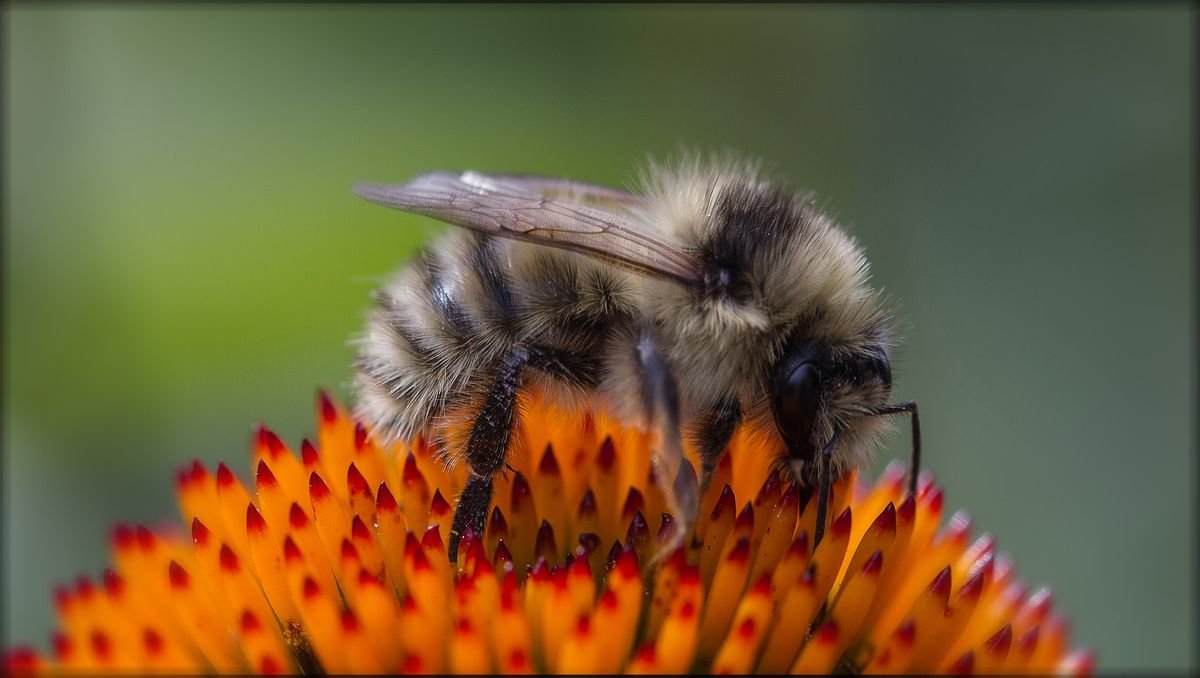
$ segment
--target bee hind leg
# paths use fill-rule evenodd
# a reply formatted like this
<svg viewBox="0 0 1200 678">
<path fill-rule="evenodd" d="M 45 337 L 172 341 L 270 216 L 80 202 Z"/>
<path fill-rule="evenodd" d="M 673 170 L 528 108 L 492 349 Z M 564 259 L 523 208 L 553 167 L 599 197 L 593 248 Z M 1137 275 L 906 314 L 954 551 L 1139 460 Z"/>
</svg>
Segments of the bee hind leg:
<svg viewBox="0 0 1200 678">
<path fill-rule="evenodd" d="M 482 537 L 487 514 L 491 504 L 494 476 L 506 467 L 508 450 L 513 437 L 518 414 L 517 399 L 524 368 L 529 360 L 529 351 L 519 347 L 498 363 L 491 383 L 480 406 L 465 445 L 465 459 L 471 468 L 471 475 L 458 500 L 451 526 L 447 551 L 450 563 L 456 563 L 459 543 L 468 532 Z"/>
<path fill-rule="evenodd" d="M 507 463 L 508 452 L 516 426 L 518 414 L 517 399 L 526 367 L 531 367 L 567 384 L 581 388 L 594 388 L 599 379 L 600 363 L 591 357 L 549 347 L 536 345 L 517 348 L 497 365 L 494 378 L 483 400 L 466 443 L 465 456 L 472 473 L 459 499 L 452 522 L 448 551 L 449 562 L 456 563 L 459 543 L 466 534 L 473 533 L 482 536 L 492 497 L 495 474 L 515 470 Z"/>
<path fill-rule="evenodd" d="M 472 472 L 459 498 L 452 521 L 448 553 L 450 562 L 454 564 L 457 560 L 459 542 L 464 535 L 471 534 L 481 537 L 492 499 L 494 480 L 494 475 L 477 475 Z"/>
</svg>

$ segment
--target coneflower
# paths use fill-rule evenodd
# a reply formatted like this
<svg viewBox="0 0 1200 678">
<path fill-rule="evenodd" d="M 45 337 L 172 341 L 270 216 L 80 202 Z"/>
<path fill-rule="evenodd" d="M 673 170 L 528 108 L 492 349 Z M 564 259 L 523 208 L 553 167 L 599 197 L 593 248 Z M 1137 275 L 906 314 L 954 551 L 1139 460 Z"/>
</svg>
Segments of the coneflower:
<svg viewBox="0 0 1200 678">
<path fill-rule="evenodd" d="M 1069 648 L 1067 624 L 1046 588 L 1030 592 L 988 534 L 972 540 L 970 517 L 957 512 L 942 526 L 944 491 L 925 475 L 915 496 L 907 495 L 904 466 L 893 463 L 871 484 L 850 473 L 834 485 L 826 535 L 814 550 L 815 497 L 773 473 L 769 458 L 747 438 L 736 438 L 701 496 L 699 516 L 683 548 L 654 557 L 678 524 L 664 509 L 645 436 L 602 415 L 573 417 L 531 402 L 510 473 L 498 479 L 495 504 L 483 535 L 465 536 L 456 564 L 448 562 L 446 539 L 463 470 L 447 471 L 422 439 L 383 449 L 324 393 L 318 403 L 316 441 L 302 441 L 297 454 L 268 429 L 259 428 L 252 448 L 253 483 L 245 484 L 223 463 L 211 472 L 198 462 L 178 473 L 178 495 L 185 531 L 119 526 L 113 532 L 113 566 L 96 581 L 86 578 L 55 592 L 59 621 L 48 655 L 17 647 L 5 655 L 9 672 L 434 673 L 684 673 L 926 673 L 1091 672 L 1092 653 Z M 697 482 L 686 466 L 678 482 Z"/>
</svg>

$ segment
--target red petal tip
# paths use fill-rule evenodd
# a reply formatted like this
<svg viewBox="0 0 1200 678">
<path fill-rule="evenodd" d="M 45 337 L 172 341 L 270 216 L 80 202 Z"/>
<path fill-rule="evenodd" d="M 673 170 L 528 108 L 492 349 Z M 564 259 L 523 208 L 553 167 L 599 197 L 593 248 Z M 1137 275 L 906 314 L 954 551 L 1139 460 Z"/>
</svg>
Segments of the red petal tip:
<svg viewBox="0 0 1200 678">
<path fill-rule="evenodd" d="M 487 530 L 490 535 L 497 535 L 501 537 L 506 536 L 508 531 L 507 527 L 507 523 L 502 512 L 498 506 L 494 506 L 491 515 Z"/>
<path fill-rule="evenodd" d="M 161 634 L 153 628 L 146 628 L 143 633 L 143 644 L 147 653 L 153 657 L 160 655 L 164 648 L 165 643 Z"/>
<path fill-rule="evenodd" d="M 1012 639 L 1012 631 L 1010 623 L 1006 625 L 984 642 L 984 651 L 990 655 L 1002 657 L 1006 656 L 1010 648 Z"/>
<path fill-rule="evenodd" d="M 642 493 L 635 487 L 631 486 L 626 496 L 622 509 L 622 516 L 627 520 L 631 518 L 633 514 L 641 511 L 644 507 L 645 502 Z"/>
<path fill-rule="evenodd" d="M 981 594 L 986 573 L 986 568 L 985 568 L 969 578 L 959 593 L 959 597 L 963 599 L 977 599 Z"/>
<path fill-rule="evenodd" d="M 523 474 L 518 471 L 514 474 L 511 493 L 511 507 L 514 512 L 520 510 L 531 495 L 531 489 L 527 480 Z"/>
<path fill-rule="evenodd" d="M 398 511 L 398 505 L 394 496 L 390 491 L 385 482 L 381 482 L 376 495 L 376 506 L 378 511 L 382 513 L 394 513 Z"/>
<path fill-rule="evenodd" d="M 580 502 L 577 513 L 580 518 L 595 515 L 597 508 L 595 495 L 590 487 L 588 487 Z"/>
<path fill-rule="evenodd" d="M 751 592 L 757 595 L 764 595 L 769 596 L 771 593 L 773 577 L 773 573 L 769 571 L 763 573 L 751 588 Z"/>
<path fill-rule="evenodd" d="M 320 595 L 321 591 L 320 587 L 312 577 L 306 577 L 303 583 L 303 594 L 305 598 L 310 600 Z"/>
<path fill-rule="evenodd" d="M 191 533 L 194 545 L 202 547 L 206 546 L 210 535 L 210 531 L 197 517 L 192 520 L 191 527 Z"/>
<path fill-rule="evenodd" d="M 927 495 L 928 506 L 930 511 L 936 514 L 940 513 L 944 504 L 944 494 L 941 488 L 936 488 Z"/>
<path fill-rule="evenodd" d="M 115 526 L 113 532 L 112 539 L 115 546 L 118 550 L 125 551 L 133 547 L 137 541 L 133 530 L 127 525 L 122 523 Z"/>
<path fill-rule="evenodd" d="M 830 529 L 831 536 L 844 536 L 849 534 L 852 522 L 851 508 L 847 506 L 833 523 Z"/>
<path fill-rule="evenodd" d="M 369 529 L 360 516 L 355 515 L 352 521 L 352 531 L 351 529 L 352 538 L 356 540 L 370 540 L 372 535 Z"/>
<path fill-rule="evenodd" d="M 309 490 L 310 496 L 313 502 L 322 502 L 329 498 L 331 493 L 327 485 L 315 470 L 310 474 L 309 481 Z M 294 518 L 293 525 L 295 525 Z"/>
<path fill-rule="evenodd" d="M 240 629 L 243 634 L 249 635 L 261 630 L 261 623 L 251 610 L 248 609 L 243 612 L 239 622 Z"/>
<path fill-rule="evenodd" d="M 238 557 L 230 547 L 226 544 L 222 544 L 220 551 L 219 558 L 220 565 L 223 570 L 233 573 L 238 571 L 240 566 Z"/>
<path fill-rule="evenodd" d="M 228 467 L 224 462 L 219 462 L 217 469 L 217 483 L 219 488 L 224 488 L 234 484 L 236 478 Z"/>
<path fill-rule="evenodd" d="M 543 475 L 547 475 L 556 476 L 561 474 L 560 468 L 553 450 L 552 445 L 548 443 L 540 460 L 538 468 L 538 472 Z"/>
<path fill-rule="evenodd" d="M 111 655 L 112 648 L 110 639 L 108 635 L 102 631 L 97 629 L 92 631 L 90 638 L 93 653 L 104 662 L 108 661 Z"/>
<path fill-rule="evenodd" d="M 260 449 L 267 451 L 271 458 L 275 459 L 286 449 L 280 438 L 272 431 L 264 425 L 260 424 L 257 433 L 257 442 Z"/>
<path fill-rule="evenodd" d="M 884 532 L 896 532 L 897 511 L 893 503 L 889 502 L 882 512 L 878 515 L 873 524 L 871 529 Z"/>
<path fill-rule="evenodd" d="M 300 561 L 303 557 L 299 549 L 290 535 L 285 537 L 283 548 L 285 563 L 291 563 Z"/>
<path fill-rule="evenodd" d="M 302 464 L 306 467 L 311 467 L 316 466 L 319 462 L 319 455 L 316 449 L 308 439 L 303 439 L 301 445 L 301 454 Z"/>
<path fill-rule="evenodd" d="M 883 563 L 883 555 L 881 550 L 876 550 L 864 564 L 862 568 L 862 574 L 867 575 L 876 575 L 880 573 Z"/>
<path fill-rule="evenodd" d="M 897 513 L 899 521 L 906 523 L 910 523 L 915 519 L 916 505 L 916 499 L 910 494 L 900 506 Z"/>
<path fill-rule="evenodd" d="M 547 520 L 543 520 L 536 535 L 536 541 L 535 552 L 540 555 L 545 556 L 553 556 L 557 551 L 555 537 L 553 529 Z"/>
<path fill-rule="evenodd" d="M 718 520 L 721 516 L 727 512 L 736 511 L 735 500 L 732 489 L 727 482 L 723 488 L 718 500 L 713 509 L 710 515 L 711 520 Z"/>
<path fill-rule="evenodd" d="M 405 459 L 404 465 L 402 471 L 402 482 L 407 486 L 413 483 L 422 482 L 424 479 L 417 466 L 415 458 L 412 452 L 409 452 Z"/>
<path fill-rule="evenodd" d="M 246 514 L 246 529 L 249 534 L 256 535 L 264 531 L 267 526 L 261 514 L 253 503 L 248 503 Z"/>
<path fill-rule="evenodd" d="M 615 565 L 615 570 L 628 578 L 633 578 L 638 576 L 638 562 L 636 552 L 630 549 L 624 549 L 617 557 Z"/>
<path fill-rule="evenodd" d="M 498 543 L 493 558 L 494 566 L 496 570 L 504 570 L 504 563 L 511 563 L 513 560 L 512 555 L 502 539 Z"/>
<path fill-rule="evenodd" d="M 138 525 L 135 529 L 135 533 L 139 546 L 145 551 L 149 551 L 155 547 L 156 543 L 156 537 L 153 532 L 143 525 Z"/>
<path fill-rule="evenodd" d="M 187 587 L 189 583 L 189 578 L 188 574 L 176 561 L 172 560 L 169 565 L 169 580 L 172 587 L 176 589 L 183 589 Z"/>
<path fill-rule="evenodd" d="M 746 618 L 739 626 L 737 630 L 738 634 L 745 639 L 750 639 L 754 637 L 756 629 L 756 625 L 753 618 Z"/>
<path fill-rule="evenodd" d="M 675 529 L 674 518 L 668 513 L 664 512 L 660 514 L 660 528 L 658 532 L 657 538 L 659 542 L 665 544 L 673 537 Z"/>
<path fill-rule="evenodd" d="M 740 531 L 752 529 L 754 522 L 754 511 L 751 503 L 747 501 L 742 510 L 738 515 L 734 527 L 735 531 Z"/>
<path fill-rule="evenodd" d="M 801 531 L 792 542 L 789 548 L 789 554 L 795 557 L 805 557 L 808 552 L 808 535 L 807 531 Z"/>
<path fill-rule="evenodd" d="M 634 515 L 629 524 L 627 531 L 626 538 L 635 544 L 643 543 L 649 536 L 649 528 L 644 516 L 641 511 L 637 511 Z"/>
<path fill-rule="evenodd" d="M 273 488 L 278 485 L 277 481 L 264 459 L 260 459 L 256 469 L 256 484 L 259 489 L 269 488 Z"/>
<path fill-rule="evenodd" d="M 189 482 L 194 483 L 202 483 L 206 481 L 209 475 L 207 470 L 201 461 L 197 459 L 192 462 L 190 470 L 190 477 Z"/>
<path fill-rule="evenodd" d="M 444 516 L 450 513 L 452 508 L 442 495 L 439 488 L 435 490 L 435 492 L 431 501 L 431 513 L 435 516 Z"/>
<path fill-rule="evenodd" d="M 110 569 L 105 569 L 103 575 L 103 585 L 108 595 L 113 598 L 119 597 L 124 592 L 124 581 L 120 576 Z"/>
<path fill-rule="evenodd" d="M 834 619 L 830 618 L 823 623 L 815 635 L 814 640 L 820 644 L 830 645 L 836 643 L 839 635 L 838 625 Z"/>
<path fill-rule="evenodd" d="M 974 660 L 973 651 L 969 650 L 952 664 L 948 669 L 948 673 L 954 675 L 969 675 L 973 672 Z"/>
<path fill-rule="evenodd" d="M 951 567 L 948 565 L 936 575 L 930 586 L 931 593 L 944 600 L 948 598 L 951 586 Z"/>
<path fill-rule="evenodd" d="M 687 600 L 682 605 L 679 610 L 679 617 L 683 619 L 692 619 L 696 614 L 696 607 L 693 601 Z"/>
<path fill-rule="evenodd" d="M 726 558 L 727 562 L 735 564 L 744 564 L 749 560 L 750 542 L 748 536 L 741 536 L 738 540 L 734 547 Z"/>
<path fill-rule="evenodd" d="M 360 587 L 365 586 L 382 586 L 382 582 L 381 579 L 364 568 L 360 568 L 357 579 Z"/>
<path fill-rule="evenodd" d="M 646 642 L 637 649 L 634 655 L 634 659 L 642 663 L 652 666 L 656 664 L 656 645 L 652 642 Z"/>
<path fill-rule="evenodd" d="M 440 526 L 436 524 L 427 526 L 421 540 L 421 545 L 424 550 L 444 550 L 444 544 L 440 534 Z"/>
<path fill-rule="evenodd" d="M 308 525 L 309 521 L 308 515 L 298 503 L 293 502 L 289 512 L 289 521 L 293 529 L 303 529 Z"/>
<path fill-rule="evenodd" d="M 318 396 L 318 403 L 320 414 L 322 421 L 328 424 L 335 422 L 338 417 L 338 412 L 332 400 L 329 395 L 324 389 L 320 389 L 317 394 Z"/>
<path fill-rule="evenodd" d="M 596 462 L 601 471 L 605 472 L 609 472 L 612 468 L 615 462 L 616 456 L 615 445 L 610 435 L 606 436 L 599 450 Z"/>
<path fill-rule="evenodd" d="M 694 565 L 689 565 L 684 568 L 679 580 L 679 587 L 688 587 L 699 586 L 700 582 L 700 572 L 698 567 Z"/>
<path fill-rule="evenodd" d="M 351 462 L 348 468 L 347 475 L 347 483 L 350 494 L 370 494 L 370 489 L 369 484 L 358 468 L 355 463 Z"/>
</svg>

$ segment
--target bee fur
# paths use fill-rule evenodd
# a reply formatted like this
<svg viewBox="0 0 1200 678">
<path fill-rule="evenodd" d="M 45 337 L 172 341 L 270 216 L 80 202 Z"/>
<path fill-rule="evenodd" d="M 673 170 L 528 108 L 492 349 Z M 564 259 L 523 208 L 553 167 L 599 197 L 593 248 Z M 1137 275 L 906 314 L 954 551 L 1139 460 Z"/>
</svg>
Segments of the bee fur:
<svg viewBox="0 0 1200 678">
<path fill-rule="evenodd" d="M 687 437 L 699 452 L 705 478 L 738 430 L 747 430 L 800 481 L 811 485 L 816 460 L 790 458 L 773 407 L 783 364 L 800 356 L 821 370 L 821 396 L 812 427 L 814 441 L 841 435 L 830 464 L 835 475 L 866 462 L 889 422 L 872 415 L 891 396 L 890 356 L 897 340 L 889 300 L 870 285 L 867 261 L 860 246 L 809 195 L 792 192 L 748 162 L 688 159 L 671 166 L 649 165 L 629 199 L 604 204 L 633 222 L 644 233 L 684 253 L 697 265 L 697 285 L 635 271 L 587 254 L 472 230 L 450 230 L 430 244 L 377 291 L 356 360 L 357 413 L 387 442 L 425 433 L 442 449 L 446 464 L 467 463 L 472 471 L 456 511 L 452 549 L 465 530 L 481 531 L 491 500 L 491 476 L 503 469 L 521 419 L 518 394 L 533 386 L 567 408 L 603 407 L 637 425 L 667 427 Z M 588 194 L 573 195 L 569 186 L 560 193 L 567 202 L 588 203 Z"/>
</svg>

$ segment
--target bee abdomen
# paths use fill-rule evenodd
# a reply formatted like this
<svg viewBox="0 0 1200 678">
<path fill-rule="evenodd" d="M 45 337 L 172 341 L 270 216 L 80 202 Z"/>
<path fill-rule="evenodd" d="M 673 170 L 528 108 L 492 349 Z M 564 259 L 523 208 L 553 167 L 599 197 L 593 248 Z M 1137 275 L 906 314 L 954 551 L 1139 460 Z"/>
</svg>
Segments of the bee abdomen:
<svg viewBox="0 0 1200 678">
<path fill-rule="evenodd" d="M 451 232 L 423 252 L 378 292 L 357 359 L 360 411 L 368 420 L 394 438 L 410 436 L 433 425 L 441 416 L 478 416 L 477 407 L 459 408 L 485 393 L 495 377 L 496 367 L 522 350 L 529 366 L 557 385 L 584 391 L 594 390 L 601 380 L 603 347 L 610 334 L 636 313 L 628 284 L 620 274 L 571 253 L 464 232 Z"/>
</svg>

